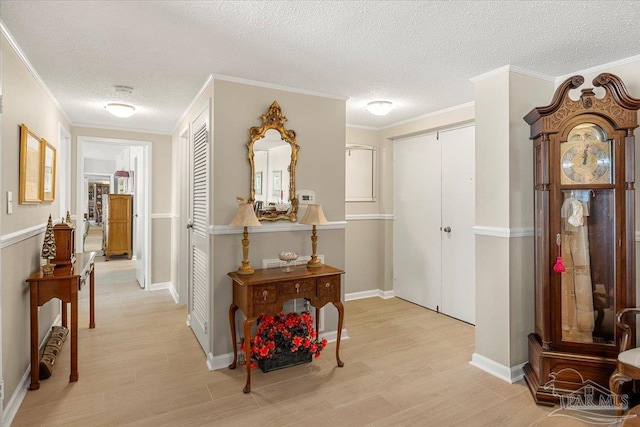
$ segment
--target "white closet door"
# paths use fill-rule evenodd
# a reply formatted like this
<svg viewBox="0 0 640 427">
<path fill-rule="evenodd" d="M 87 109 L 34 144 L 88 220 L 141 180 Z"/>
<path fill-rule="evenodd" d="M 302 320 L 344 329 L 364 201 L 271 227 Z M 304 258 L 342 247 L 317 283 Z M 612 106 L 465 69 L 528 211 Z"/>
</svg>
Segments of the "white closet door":
<svg viewBox="0 0 640 427">
<path fill-rule="evenodd" d="M 437 311 L 440 302 L 441 264 L 440 232 L 441 216 L 440 204 L 441 178 L 441 147 L 435 133 L 394 141 L 394 231 L 393 235 L 394 257 L 394 292 L 396 296 Z"/>
<path fill-rule="evenodd" d="M 210 299 L 210 242 L 208 229 L 209 223 L 209 148 L 210 144 L 209 131 L 208 108 L 192 123 L 191 154 L 191 180 L 190 221 L 189 279 L 190 299 L 189 316 L 190 326 L 203 349 L 208 352 L 210 348 L 209 328 Z"/>
<path fill-rule="evenodd" d="M 442 296 L 441 311 L 445 314 L 475 325 L 475 236 L 472 228 L 475 222 L 475 126 L 466 127 L 441 132 L 439 136 L 442 147 Z"/>
</svg>

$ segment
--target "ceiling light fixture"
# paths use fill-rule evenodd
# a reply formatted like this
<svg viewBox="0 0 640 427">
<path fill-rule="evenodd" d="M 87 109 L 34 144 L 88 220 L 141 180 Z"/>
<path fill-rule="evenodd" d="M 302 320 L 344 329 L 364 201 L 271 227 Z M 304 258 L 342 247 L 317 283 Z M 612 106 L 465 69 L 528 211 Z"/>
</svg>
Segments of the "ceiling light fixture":
<svg viewBox="0 0 640 427">
<path fill-rule="evenodd" d="M 382 116 L 388 114 L 393 108 L 393 104 L 388 101 L 375 101 L 367 104 L 366 109 L 371 113 L 375 115 Z"/>
<path fill-rule="evenodd" d="M 116 117 L 125 118 L 129 117 L 135 114 L 136 110 L 134 106 L 128 104 L 116 103 L 110 103 L 105 106 L 106 110 Z"/>
</svg>

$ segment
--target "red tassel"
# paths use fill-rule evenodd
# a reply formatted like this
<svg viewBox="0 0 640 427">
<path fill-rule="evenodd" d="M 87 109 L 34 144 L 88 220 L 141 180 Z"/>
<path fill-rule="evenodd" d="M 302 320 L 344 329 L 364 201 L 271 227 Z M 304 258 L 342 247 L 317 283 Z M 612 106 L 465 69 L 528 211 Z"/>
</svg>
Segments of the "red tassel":
<svg viewBox="0 0 640 427">
<path fill-rule="evenodd" d="M 562 257 L 560 256 L 558 256 L 556 260 L 556 262 L 554 266 L 553 265 L 553 270 L 557 273 L 562 273 L 566 271 L 566 269 L 564 265 L 563 266 Z"/>
</svg>

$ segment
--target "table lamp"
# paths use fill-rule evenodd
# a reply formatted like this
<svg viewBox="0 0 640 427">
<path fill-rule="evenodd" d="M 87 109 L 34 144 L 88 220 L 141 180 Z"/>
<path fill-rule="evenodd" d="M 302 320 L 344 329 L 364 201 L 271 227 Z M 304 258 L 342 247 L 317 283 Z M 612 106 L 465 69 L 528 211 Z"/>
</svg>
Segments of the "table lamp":
<svg viewBox="0 0 640 427">
<path fill-rule="evenodd" d="M 307 265 L 308 268 L 318 268 L 322 266 L 322 263 L 318 260 L 316 251 L 317 247 L 317 240 L 316 225 L 325 225 L 329 223 L 324 215 L 320 204 L 309 204 L 303 217 L 300 221 L 301 224 L 313 225 L 311 238 L 312 244 L 312 256 Z"/>
<path fill-rule="evenodd" d="M 242 243 L 243 249 L 243 260 L 241 265 L 236 272 L 240 275 L 249 275 L 254 273 L 254 269 L 250 264 L 248 257 L 249 250 L 248 227 L 251 226 L 259 226 L 261 225 L 255 214 L 252 204 L 248 203 L 243 199 L 238 197 L 237 199 L 239 204 L 235 217 L 229 225 L 229 226 L 236 227 L 240 226 L 244 227 Z"/>
</svg>

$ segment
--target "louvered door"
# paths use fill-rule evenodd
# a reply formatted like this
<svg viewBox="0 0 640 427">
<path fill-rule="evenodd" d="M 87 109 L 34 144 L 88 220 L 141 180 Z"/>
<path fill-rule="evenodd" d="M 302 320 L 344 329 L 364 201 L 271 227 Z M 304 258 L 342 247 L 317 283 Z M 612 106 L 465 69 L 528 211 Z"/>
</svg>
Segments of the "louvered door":
<svg viewBox="0 0 640 427">
<path fill-rule="evenodd" d="M 210 275 L 209 265 L 210 253 L 210 242 L 208 230 L 209 220 L 209 148 L 210 144 L 209 123 L 209 110 L 205 109 L 192 124 L 190 159 L 191 168 L 190 181 L 190 218 L 189 222 L 190 238 L 189 263 L 190 299 L 189 309 L 190 313 L 190 325 L 205 353 L 210 352 L 210 295 L 209 291 Z"/>
</svg>

